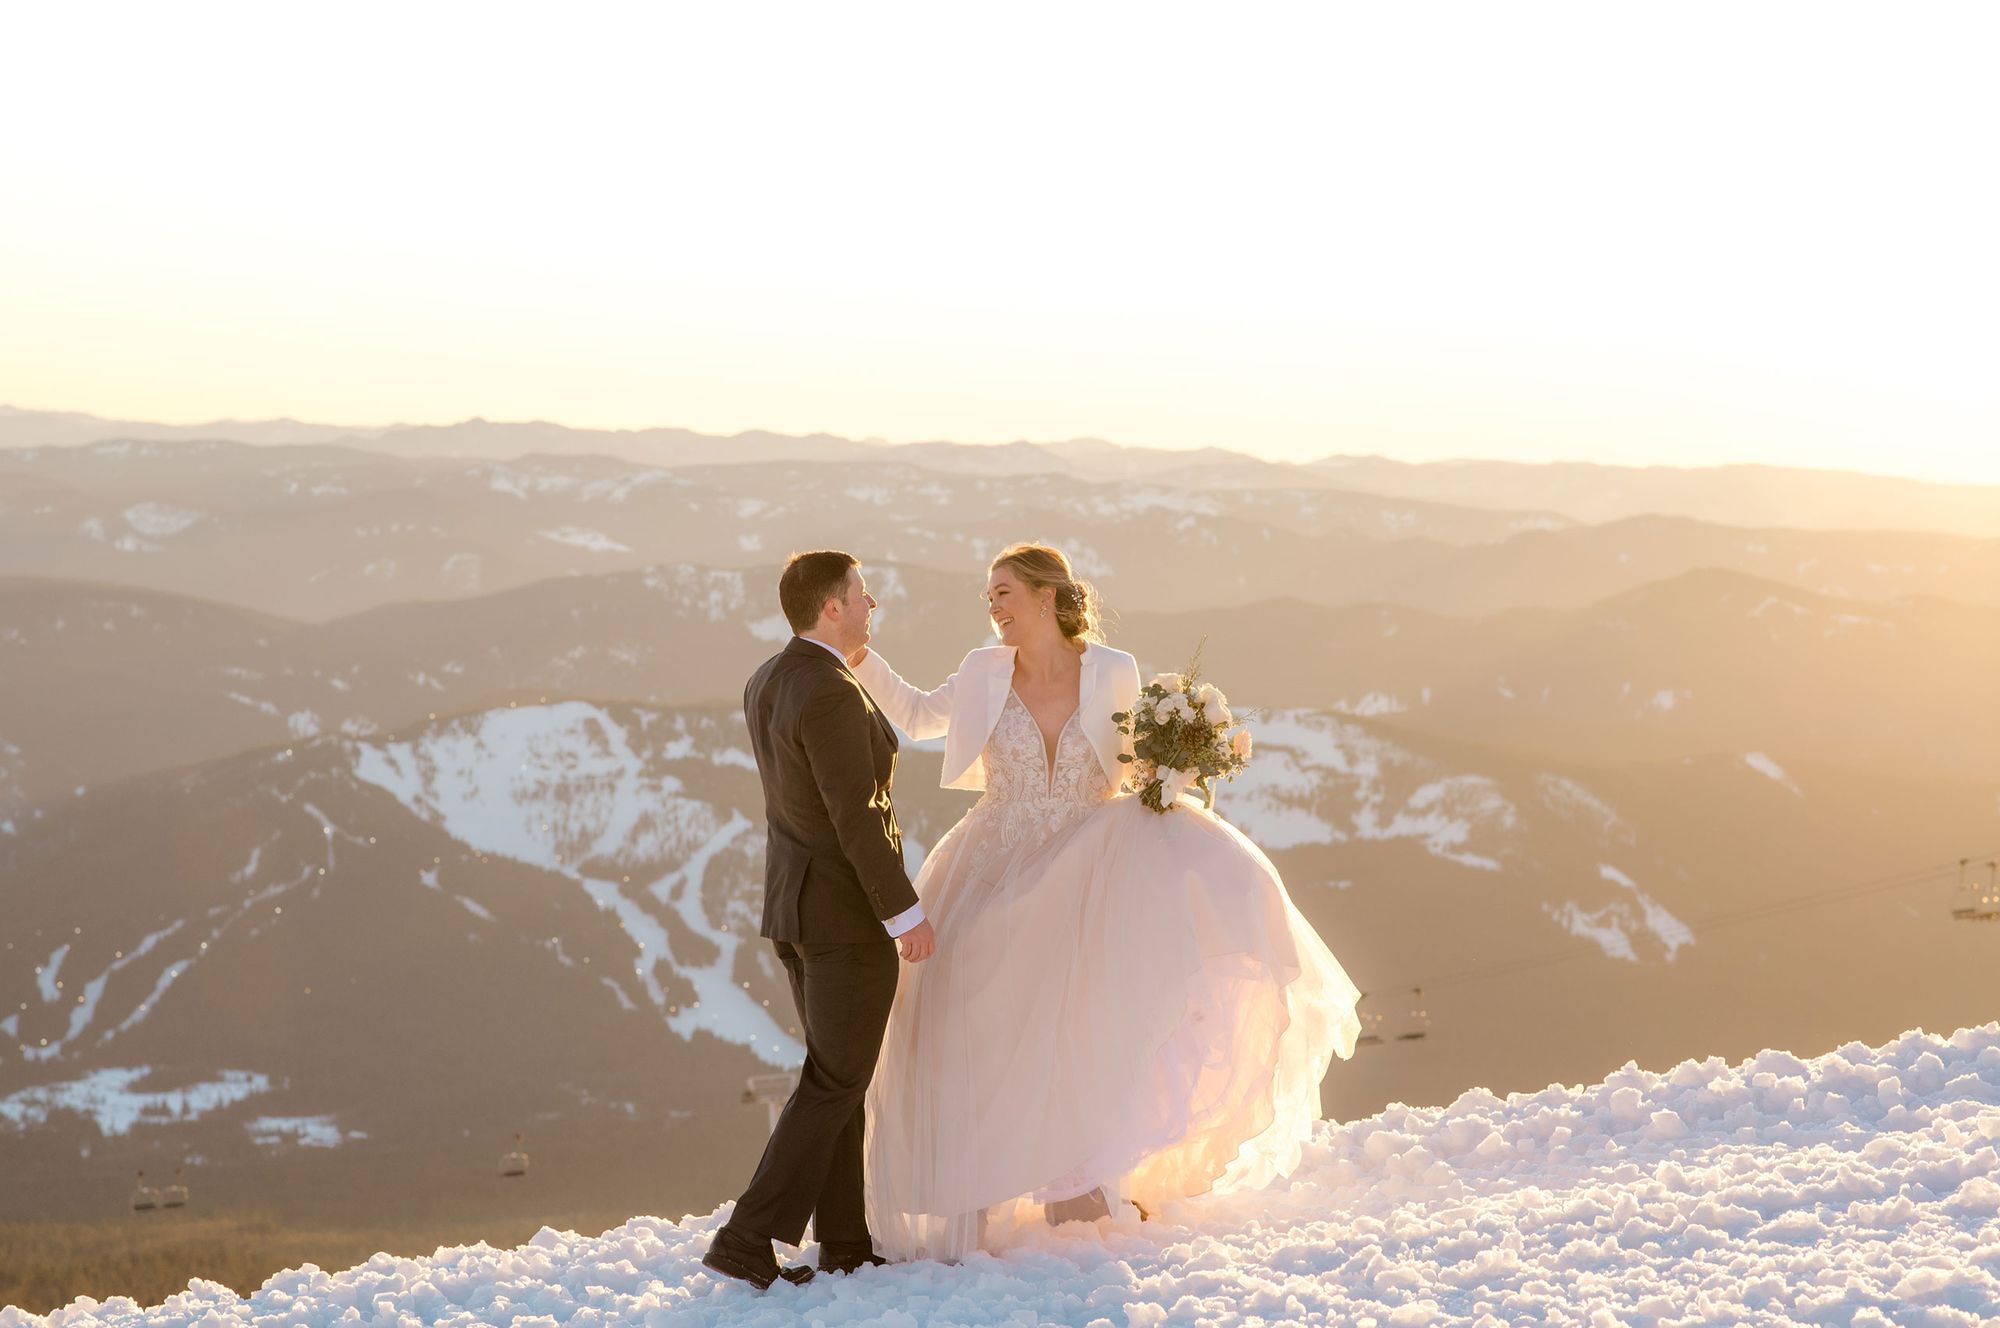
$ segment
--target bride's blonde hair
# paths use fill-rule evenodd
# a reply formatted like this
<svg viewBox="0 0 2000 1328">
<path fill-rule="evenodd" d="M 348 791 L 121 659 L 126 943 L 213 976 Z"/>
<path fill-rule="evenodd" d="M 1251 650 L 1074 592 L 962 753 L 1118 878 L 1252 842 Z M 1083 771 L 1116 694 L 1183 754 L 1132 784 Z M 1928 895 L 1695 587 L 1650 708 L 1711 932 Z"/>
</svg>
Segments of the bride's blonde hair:
<svg viewBox="0 0 2000 1328">
<path fill-rule="evenodd" d="M 989 566 L 989 572 L 1004 566 L 1010 568 L 1030 589 L 1054 588 L 1054 606 L 1058 627 L 1068 639 L 1102 643 L 1099 596 L 1089 582 L 1076 577 L 1068 559 L 1058 548 L 1034 543 L 1016 543 L 1003 550 Z"/>
</svg>

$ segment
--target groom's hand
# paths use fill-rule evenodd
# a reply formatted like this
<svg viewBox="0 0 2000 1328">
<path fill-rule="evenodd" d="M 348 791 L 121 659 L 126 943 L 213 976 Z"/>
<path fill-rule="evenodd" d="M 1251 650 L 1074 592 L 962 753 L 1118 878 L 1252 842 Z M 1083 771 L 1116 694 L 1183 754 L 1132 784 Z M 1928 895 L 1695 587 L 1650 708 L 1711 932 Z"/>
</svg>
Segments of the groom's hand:
<svg viewBox="0 0 2000 1328">
<path fill-rule="evenodd" d="M 930 921 L 924 921 L 901 935 L 897 940 L 902 959 L 914 963 L 922 962 L 934 953 L 936 945 L 935 933 Z"/>
</svg>

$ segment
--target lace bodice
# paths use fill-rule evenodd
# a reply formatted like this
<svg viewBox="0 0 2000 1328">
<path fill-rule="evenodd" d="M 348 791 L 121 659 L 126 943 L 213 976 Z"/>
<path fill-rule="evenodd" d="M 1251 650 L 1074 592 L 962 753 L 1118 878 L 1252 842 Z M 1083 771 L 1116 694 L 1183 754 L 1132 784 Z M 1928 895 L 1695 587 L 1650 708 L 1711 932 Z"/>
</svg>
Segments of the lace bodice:
<svg viewBox="0 0 2000 1328">
<path fill-rule="evenodd" d="M 1049 765 L 1042 733 L 1025 704 L 1011 689 L 983 753 L 987 789 L 973 810 L 983 818 L 997 818 L 1002 845 L 1010 848 L 1030 835 L 1046 836 L 1074 822 L 1113 795 L 1099 761 L 1073 712 L 1058 735 L 1054 767 Z"/>
</svg>

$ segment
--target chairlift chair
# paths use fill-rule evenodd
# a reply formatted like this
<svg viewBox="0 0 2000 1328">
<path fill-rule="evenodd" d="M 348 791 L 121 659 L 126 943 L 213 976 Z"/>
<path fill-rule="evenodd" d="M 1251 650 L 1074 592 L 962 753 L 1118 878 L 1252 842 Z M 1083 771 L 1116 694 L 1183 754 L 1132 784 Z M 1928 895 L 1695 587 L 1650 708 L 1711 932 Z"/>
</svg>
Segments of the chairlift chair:
<svg viewBox="0 0 2000 1328">
<path fill-rule="evenodd" d="M 1424 1006 L 1422 988 L 1416 987 L 1412 989 L 1411 1005 L 1406 1016 L 1405 1027 L 1397 1036 L 1397 1041 L 1409 1041 L 1420 1040 L 1426 1037 L 1430 1026 L 1430 1018 Z"/>
<path fill-rule="evenodd" d="M 1952 911 L 1952 919 L 1960 921 L 1979 921 L 1981 891 L 1975 877 L 1968 875 L 1969 859 L 1961 858 L 1958 863 L 1958 879 Z"/>
<path fill-rule="evenodd" d="M 137 1183 L 130 1199 L 130 1205 L 133 1211 L 148 1211 L 156 1209 L 159 1205 L 159 1191 L 154 1187 L 146 1184 L 143 1169 L 137 1172 Z"/>
<path fill-rule="evenodd" d="M 499 1176 L 504 1177 L 520 1177 L 527 1173 L 529 1165 L 529 1158 L 522 1146 L 524 1137 L 517 1131 L 514 1135 L 514 1149 L 501 1157 L 499 1165 Z"/>
<path fill-rule="evenodd" d="M 773 1131 L 783 1107 L 797 1088 L 798 1076 L 794 1071 L 749 1076 L 739 1101 L 746 1106 L 761 1103 L 767 1107 L 771 1127 Z"/>
<path fill-rule="evenodd" d="M 176 1166 L 174 1182 L 161 1190 L 159 1206 L 163 1208 L 184 1208 L 189 1202 L 189 1192 L 183 1178 L 183 1167 Z"/>
<path fill-rule="evenodd" d="M 1369 1009 L 1369 993 L 1362 992 L 1358 1001 L 1356 1011 L 1361 1030 L 1357 1038 L 1357 1045 L 1380 1045 L 1384 1040 L 1382 1035 L 1383 1017 L 1380 1012 Z"/>
<path fill-rule="evenodd" d="M 1980 921 L 2000 921 L 2000 861 L 1990 860 L 1986 865 L 1988 869 L 1988 880 L 1977 904 L 1976 919 Z"/>
</svg>

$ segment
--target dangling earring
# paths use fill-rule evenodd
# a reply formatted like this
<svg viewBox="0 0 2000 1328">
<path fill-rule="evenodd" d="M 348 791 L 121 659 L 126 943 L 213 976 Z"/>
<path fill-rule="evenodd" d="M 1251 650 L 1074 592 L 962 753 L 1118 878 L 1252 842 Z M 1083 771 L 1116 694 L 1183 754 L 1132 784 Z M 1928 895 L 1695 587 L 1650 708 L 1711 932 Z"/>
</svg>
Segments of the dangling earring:
<svg viewBox="0 0 2000 1328">
<path fill-rule="evenodd" d="M 1041 612 L 1040 616 L 1046 617 L 1048 612 L 1048 605 L 1045 601 L 1041 607 Z"/>
</svg>

